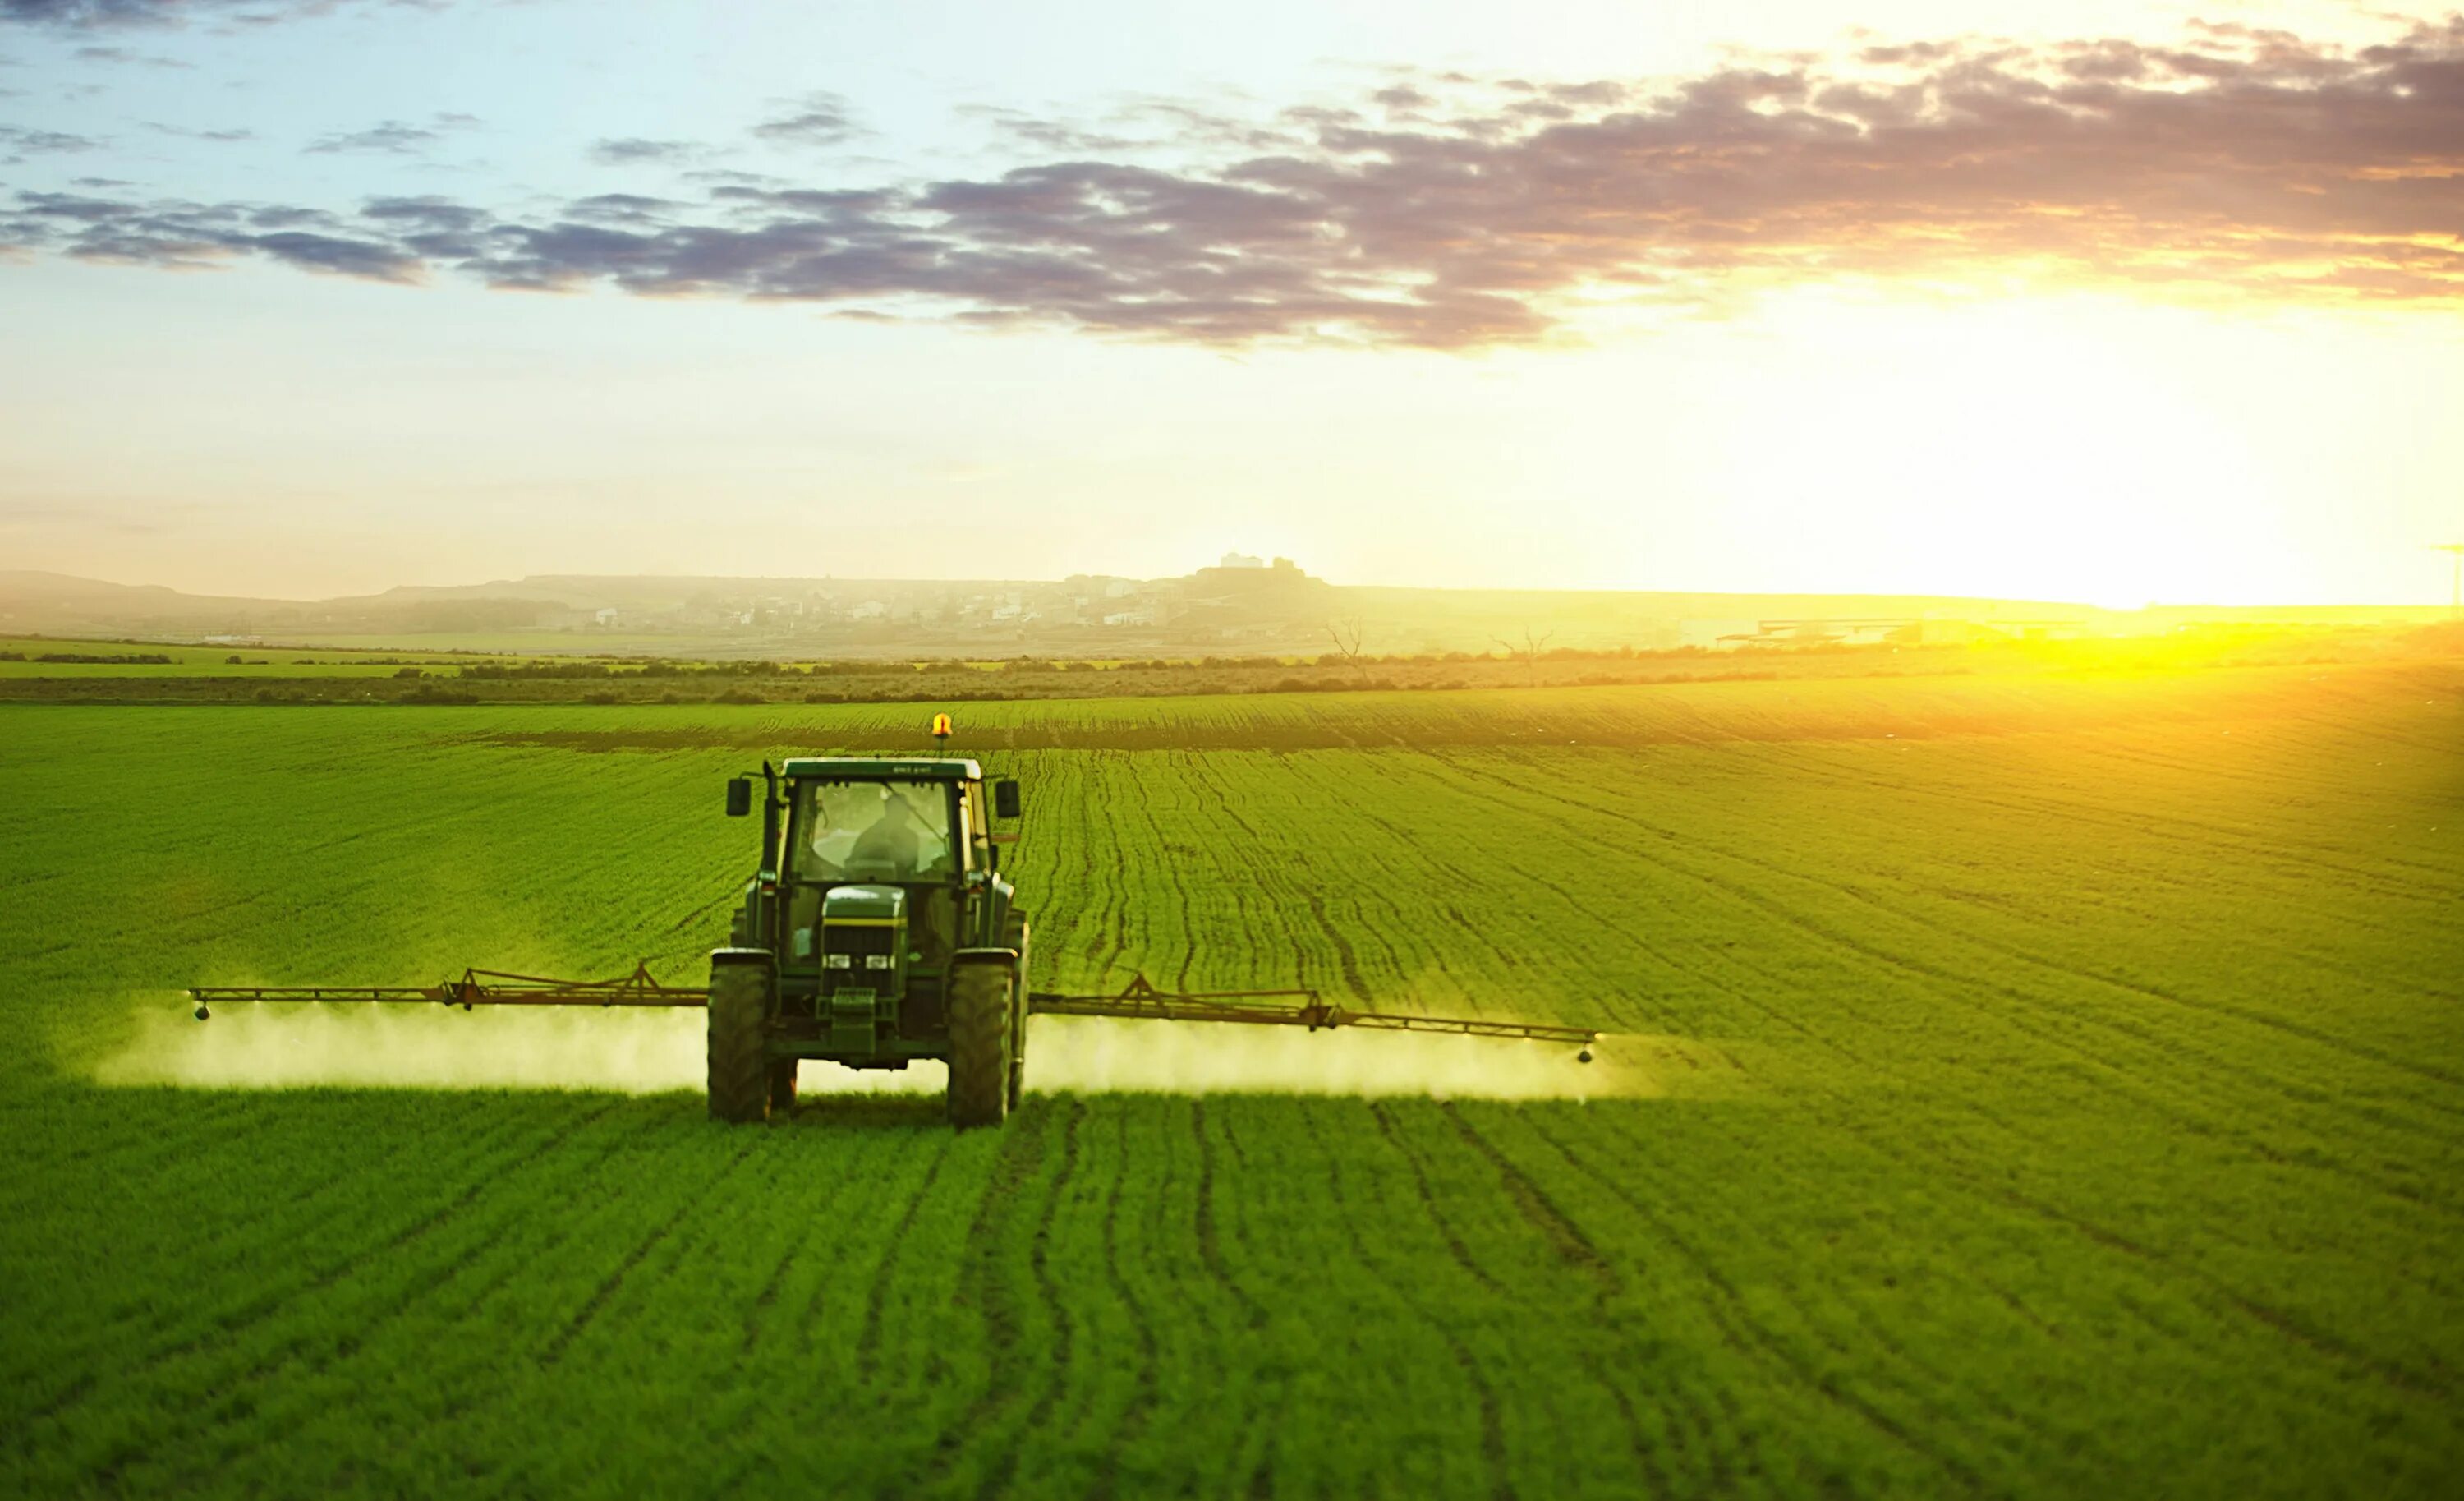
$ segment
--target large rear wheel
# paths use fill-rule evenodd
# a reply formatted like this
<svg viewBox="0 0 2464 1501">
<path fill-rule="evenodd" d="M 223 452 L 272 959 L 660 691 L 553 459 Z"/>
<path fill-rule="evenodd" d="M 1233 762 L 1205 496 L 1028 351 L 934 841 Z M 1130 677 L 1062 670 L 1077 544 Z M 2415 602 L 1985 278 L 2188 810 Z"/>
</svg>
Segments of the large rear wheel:
<svg viewBox="0 0 2464 1501">
<path fill-rule="evenodd" d="M 959 1128 L 1001 1125 L 1009 1102 L 1010 1048 L 1012 1039 L 1011 978 L 1006 965 L 977 962 L 957 965 L 953 978 L 949 1010 L 948 1110 L 952 1124 Z"/>
<path fill-rule="evenodd" d="M 713 1119 L 733 1123 L 760 1122 L 767 1118 L 771 1086 L 764 1054 L 769 982 L 763 965 L 736 963 L 714 966 L 708 997 L 707 1036 L 708 1109 Z"/>
<path fill-rule="evenodd" d="M 1023 911 L 1013 906 L 1004 921 L 1003 946 L 1015 949 L 1019 957 L 1015 971 L 1012 1000 L 1012 1040 L 1007 1091 L 1007 1107 L 1016 1111 L 1022 1103 L 1026 1060 L 1025 1034 L 1029 967 L 1030 926 Z"/>
</svg>

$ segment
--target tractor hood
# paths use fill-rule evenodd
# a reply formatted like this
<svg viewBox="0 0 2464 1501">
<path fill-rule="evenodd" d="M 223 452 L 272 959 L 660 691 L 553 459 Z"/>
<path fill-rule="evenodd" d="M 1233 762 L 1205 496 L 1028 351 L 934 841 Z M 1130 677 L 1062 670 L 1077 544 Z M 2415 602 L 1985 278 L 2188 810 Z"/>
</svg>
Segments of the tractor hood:
<svg viewBox="0 0 2464 1501">
<path fill-rule="evenodd" d="M 825 923 L 895 922 L 905 916 L 908 894 L 899 887 L 869 885 L 842 885 L 830 889 L 823 898 L 822 916 Z"/>
</svg>

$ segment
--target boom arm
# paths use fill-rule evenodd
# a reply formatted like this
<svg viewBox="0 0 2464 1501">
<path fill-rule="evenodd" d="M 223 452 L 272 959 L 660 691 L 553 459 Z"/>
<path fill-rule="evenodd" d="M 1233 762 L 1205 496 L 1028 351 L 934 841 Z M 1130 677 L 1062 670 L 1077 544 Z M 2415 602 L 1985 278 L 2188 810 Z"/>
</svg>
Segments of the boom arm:
<svg viewBox="0 0 2464 1501">
<path fill-rule="evenodd" d="M 1577 1043 L 1587 1049 L 1601 1037 L 1596 1030 L 1565 1026 L 1350 1010 L 1325 1003 L 1314 989 L 1200 992 L 1162 992 L 1139 974 L 1117 995 L 1104 996 L 1030 992 L 1028 1013 L 1306 1026 L 1311 1030 L 1343 1026 Z M 1297 1004 L 1273 1004 L 1285 998 L 1300 998 Z"/>
<path fill-rule="evenodd" d="M 1595 1029 L 1556 1025 L 1352 1010 L 1325 1003 L 1314 989 L 1189 992 L 1159 991 L 1140 974 L 1116 995 L 1076 995 L 1045 991 L 1027 994 L 1027 1013 L 1300 1026 L 1311 1029 L 1348 1027 L 1531 1040 L 1579 1045 L 1584 1063 L 1602 1035 Z M 601 981 L 572 981 L 468 969 L 460 978 L 430 986 L 197 986 L 188 988 L 198 1021 L 209 1020 L 212 1003 L 436 1003 L 469 1009 L 476 1005 L 703 1006 L 708 999 L 702 988 L 661 984 L 643 962 L 627 975 Z"/>
<path fill-rule="evenodd" d="M 209 1004 L 216 1002 L 432 1002 L 470 1009 L 475 1004 L 702 1006 L 708 1002 L 705 990 L 657 983 L 642 961 L 629 975 L 600 981 L 568 981 L 467 968 L 461 978 L 430 986 L 332 987 L 324 986 L 189 986 L 198 1021 L 209 1020 Z"/>
</svg>

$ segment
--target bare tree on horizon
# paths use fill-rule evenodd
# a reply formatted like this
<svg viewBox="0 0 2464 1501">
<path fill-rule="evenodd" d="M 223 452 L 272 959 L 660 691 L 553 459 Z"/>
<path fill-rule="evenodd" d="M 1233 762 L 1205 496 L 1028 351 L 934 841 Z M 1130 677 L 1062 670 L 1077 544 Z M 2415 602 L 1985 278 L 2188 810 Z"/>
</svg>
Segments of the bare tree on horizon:
<svg viewBox="0 0 2464 1501">
<path fill-rule="evenodd" d="M 1523 643 L 1520 647 L 1503 637 L 1491 637 L 1493 641 L 1506 651 L 1509 659 L 1520 658 L 1527 666 L 1528 685 L 1536 687 L 1536 661 L 1541 651 L 1554 635 L 1554 630 L 1535 634 L 1533 628 L 1527 624 L 1523 632 Z"/>
<path fill-rule="evenodd" d="M 1359 662 L 1366 634 L 1366 624 L 1359 616 L 1348 616 L 1327 621 L 1327 629 L 1338 654 L 1347 666 L 1356 673 L 1360 672 Z"/>
</svg>

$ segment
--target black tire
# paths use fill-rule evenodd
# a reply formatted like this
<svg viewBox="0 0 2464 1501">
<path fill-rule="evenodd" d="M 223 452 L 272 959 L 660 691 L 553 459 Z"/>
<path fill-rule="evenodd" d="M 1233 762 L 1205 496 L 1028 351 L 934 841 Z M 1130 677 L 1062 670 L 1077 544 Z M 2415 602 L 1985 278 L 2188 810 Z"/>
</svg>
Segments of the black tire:
<svg viewBox="0 0 2464 1501">
<path fill-rule="evenodd" d="M 796 1102 L 799 1060 L 792 1058 L 773 1060 L 769 1065 L 768 1081 L 768 1103 L 771 1115 L 783 1116 L 792 1113 Z"/>
<path fill-rule="evenodd" d="M 768 1007 L 768 976 L 760 964 L 733 963 L 714 966 L 708 997 L 707 1069 L 709 1112 L 713 1119 L 732 1123 L 753 1123 L 767 1120 L 771 1093 L 764 1046 Z"/>
<path fill-rule="evenodd" d="M 952 1124 L 961 1129 L 1001 1125 L 1007 1112 L 1012 1031 L 1011 981 L 1006 965 L 977 962 L 957 965 L 953 976 L 949 1007 L 948 1112 Z"/>
<path fill-rule="evenodd" d="M 1004 921 L 1003 946 L 1015 949 L 1019 956 L 1012 997 L 1013 1016 L 1012 1050 L 1007 1090 L 1007 1106 L 1015 1112 L 1022 1104 L 1026 1062 L 1025 1035 L 1029 964 L 1030 925 L 1023 911 L 1013 906 Z"/>
</svg>

